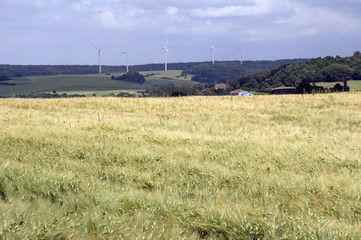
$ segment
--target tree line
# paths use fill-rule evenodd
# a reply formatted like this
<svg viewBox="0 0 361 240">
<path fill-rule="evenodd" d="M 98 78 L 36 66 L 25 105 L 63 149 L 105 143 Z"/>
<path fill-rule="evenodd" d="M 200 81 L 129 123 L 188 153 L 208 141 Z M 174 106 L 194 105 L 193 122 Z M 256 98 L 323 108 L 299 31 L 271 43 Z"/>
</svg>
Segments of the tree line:
<svg viewBox="0 0 361 240">
<path fill-rule="evenodd" d="M 228 61 L 216 62 L 211 70 L 212 65 L 210 62 L 190 62 L 168 63 L 168 70 L 182 70 L 184 74 L 190 74 L 198 76 L 201 80 L 193 79 L 203 83 L 212 83 L 215 81 L 219 81 L 224 82 L 239 76 L 242 76 L 264 71 L 266 69 L 272 69 L 283 64 L 297 62 L 301 60 L 291 60 L 265 61 L 246 61 L 241 65 L 239 61 Z M 0 76 L 11 77 L 46 75 L 82 74 L 97 74 L 99 71 L 99 65 L 16 65 L 0 64 Z M 129 66 L 129 67 L 132 72 L 147 71 L 160 71 L 164 70 L 164 63 L 159 63 L 157 64 L 148 64 Z M 126 72 L 126 66 L 116 66 L 102 65 L 102 73 Z M 212 73 L 208 75 L 210 69 Z"/>
<path fill-rule="evenodd" d="M 11 77 L 33 76 L 44 75 L 55 75 L 78 74 L 97 74 L 99 71 L 99 65 L 16 65 L 0 64 L 0 76 Z M 141 71 L 159 71 L 164 70 L 164 66 L 163 62 L 158 64 L 148 64 L 129 66 L 130 70 L 134 72 Z M 168 70 L 184 70 L 200 63 L 196 62 L 192 62 L 188 63 L 168 63 Z M 102 71 L 103 73 L 126 72 L 126 66 L 116 66 L 102 65 Z"/>
</svg>

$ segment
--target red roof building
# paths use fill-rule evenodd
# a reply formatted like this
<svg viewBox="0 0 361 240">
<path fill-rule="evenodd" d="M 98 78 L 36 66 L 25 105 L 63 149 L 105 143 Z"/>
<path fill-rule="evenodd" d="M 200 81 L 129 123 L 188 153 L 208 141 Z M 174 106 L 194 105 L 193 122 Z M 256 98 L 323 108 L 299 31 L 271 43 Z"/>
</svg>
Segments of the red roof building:
<svg viewBox="0 0 361 240">
<path fill-rule="evenodd" d="M 236 89 L 238 90 L 234 90 L 229 93 L 229 95 L 233 95 L 246 96 L 253 96 L 255 95 L 247 91 L 240 89 Z"/>
</svg>

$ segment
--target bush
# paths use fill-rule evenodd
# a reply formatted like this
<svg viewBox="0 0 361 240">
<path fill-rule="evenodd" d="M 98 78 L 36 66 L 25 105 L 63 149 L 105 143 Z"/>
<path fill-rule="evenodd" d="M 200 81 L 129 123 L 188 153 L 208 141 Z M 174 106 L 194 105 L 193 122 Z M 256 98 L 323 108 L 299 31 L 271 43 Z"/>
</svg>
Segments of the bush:
<svg viewBox="0 0 361 240">
<path fill-rule="evenodd" d="M 114 80 L 124 81 L 136 83 L 143 84 L 145 81 L 145 79 L 143 75 L 138 72 L 129 72 L 127 73 L 117 77 L 111 76 L 111 79 Z"/>
</svg>

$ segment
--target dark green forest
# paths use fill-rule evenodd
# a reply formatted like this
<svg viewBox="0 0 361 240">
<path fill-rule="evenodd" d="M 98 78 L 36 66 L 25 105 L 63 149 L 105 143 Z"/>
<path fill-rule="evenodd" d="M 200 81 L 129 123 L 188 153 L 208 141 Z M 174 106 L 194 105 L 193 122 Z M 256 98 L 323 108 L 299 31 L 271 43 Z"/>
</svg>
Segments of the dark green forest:
<svg viewBox="0 0 361 240">
<path fill-rule="evenodd" d="M 244 61 L 242 64 L 238 61 L 216 62 L 213 64 L 208 62 L 195 64 L 191 67 L 183 70 L 183 74 L 191 74 L 195 76 L 191 79 L 194 81 L 197 81 L 204 84 L 227 83 L 225 82 L 232 80 L 241 76 L 245 76 L 254 74 L 262 72 L 279 67 L 286 64 L 290 64 L 309 61 L 306 59 L 284 59 L 286 60 L 266 61 Z"/>
<path fill-rule="evenodd" d="M 284 86 L 287 87 L 297 87 L 303 80 L 310 83 L 321 82 L 335 82 L 353 80 L 361 80 L 361 53 L 357 51 L 350 57 L 343 57 L 335 56 L 337 57 L 328 56 L 324 58 L 317 58 L 302 62 L 291 64 L 285 64 L 274 69 L 264 71 L 264 72 L 236 78 L 229 82 L 232 89 L 242 88 L 246 90 L 265 92 L 269 92 L 273 88 Z"/>
</svg>

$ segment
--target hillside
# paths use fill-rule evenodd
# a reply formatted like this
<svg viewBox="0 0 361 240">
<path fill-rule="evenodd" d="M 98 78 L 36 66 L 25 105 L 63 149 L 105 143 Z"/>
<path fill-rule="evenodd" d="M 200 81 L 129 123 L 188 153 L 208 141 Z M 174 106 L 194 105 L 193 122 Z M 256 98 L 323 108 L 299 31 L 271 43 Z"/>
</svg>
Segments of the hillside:
<svg viewBox="0 0 361 240">
<path fill-rule="evenodd" d="M 0 76 L 14 77 L 48 75 L 66 75 L 73 74 L 77 75 L 82 74 L 95 74 L 99 72 L 99 68 L 98 65 L 14 65 L 0 64 Z M 231 68 L 233 72 L 237 71 L 237 76 L 241 76 L 255 73 L 280 66 L 284 64 L 297 62 L 301 61 L 305 61 L 305 59 L 290 59 L 288 60 L 266 61 L 244 61 L 244 65 L 241 67 L 238 61 L 230 61 L 216 62 L 216 66 L 226 67 L 228 72 Z M 185 71 L 185 74 L 193 74 L 201 67 L 212 65 L 208 62 L 191 62 L 187 63 L 168 63 L 168 70 L 178 70 Z M 163 62 L 158 64 L 146 64 L 129 66 L 130 71 L 160 71 L 164 70 L 164 66 Z M 112 66 L 102 65 L 102 73 L 108 73 L 110 74 L 118 72 L 126 72 L 126 66 Z"/>
<path fill-rule="evenodd" d="M 197 64 L 193 66 L 184 70 L 183 69 L 183 74 L 190 74 L 194 75 L 193 80 L 207 85 L 211 85 L 217 83 L 225 83 L 241 76 L 246 76 L 271 70 L 277 68 L 286 64 L 291 64 L 309 61 L 306 59 L 284 59 L 286 60 L 265 61 L 243 61 L 242 64 L 238 61 L 219 62 L 215 62 L 215 64 L 209 63 L 210 62 Z"/>
<path fill-rule="evenodd" d="M 7 127 L 0 128 L 0 239 L 250 239 L 360 239 L 361 233 L 361 176 L 360 121 L 361 107 L 360 94 L 327 94 L 315 95 L 232 97 L 141 98 L 27 99 L 0 99 L 0 124 Z"/>
<path fill-rule="evenodd" d="M 313 83 L 320 82 L 342 82 L 350 80 L 361 80 L 361 53 L 357 51 L 350 57 L 340 57 L 338 56 L 334 57 L 328 56 L 324 58 L 318 58 L 308 61 L 291 64 L 286 64 L 276 68 L 261 73 L 240 77 L 231 81 L 230 86 L 234 89 L 242 88 L 248 90 L 269 92 L 271 88 L 283 86 L 290 87 L 295 87 L 303 80 Z"/>
</svg>

